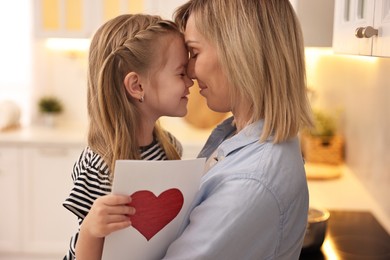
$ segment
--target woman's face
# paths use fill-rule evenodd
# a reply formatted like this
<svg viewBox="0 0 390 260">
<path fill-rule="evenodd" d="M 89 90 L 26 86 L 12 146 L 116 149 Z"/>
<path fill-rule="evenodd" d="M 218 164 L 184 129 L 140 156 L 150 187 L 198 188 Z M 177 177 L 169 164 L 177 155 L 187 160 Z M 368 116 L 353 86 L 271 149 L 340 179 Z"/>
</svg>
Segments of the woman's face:
<svg viewBox="0 0 390 260">
<path fill-rule="evenodd" d="M 187 70 L 189 78 L 190 77 L 197 80 L 200 90 L 200 94 L 206 98 L 208 107 L 217 112 L 230 112 L 232 107 L 227 78 L 222 69 L 219 61 L 216 47 L 200 34 L 195 25 L 194 15 L 191 14 L 187 22 L 185 33 L 185 41 L 190 54 L 190 58 Z"/>
</svg>

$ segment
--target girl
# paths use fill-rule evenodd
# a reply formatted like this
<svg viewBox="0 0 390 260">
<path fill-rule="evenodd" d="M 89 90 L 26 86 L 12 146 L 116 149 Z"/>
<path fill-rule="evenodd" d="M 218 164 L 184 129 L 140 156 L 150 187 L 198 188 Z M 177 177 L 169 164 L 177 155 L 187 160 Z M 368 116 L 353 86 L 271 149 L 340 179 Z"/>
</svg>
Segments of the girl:
<svg viewBox="0 0 390 260">
<path fill-rule="evenodd" d="M 134 208 L 128 206 L 131 200 L 128 196 L 110 195 L 115 163 L 119 159 L 170 160 L 180 159 L 181 145 L 170 133 L 164 131 L 156 122 L 160 116 L 184 116 L 187 112 L 187 96 L 193 83 L 186 75 L 188 56 L 182 35 L 173 23 L 156 16 L 140 15 L 122 15 L 109 21 L 99 28 L 92 40 L 89 53 L 88 98 L 89 127 L 88 144 L 73 168 L 72 176 L 74 183 L 74 187 L 63 205 L 78 217 L 79 231 L 72 237 L 69 251 L 65 259 L 101 259 L 104 237 L 114 231 L 131 226 L 129 215 L 135 214 Z"/>
</svg>

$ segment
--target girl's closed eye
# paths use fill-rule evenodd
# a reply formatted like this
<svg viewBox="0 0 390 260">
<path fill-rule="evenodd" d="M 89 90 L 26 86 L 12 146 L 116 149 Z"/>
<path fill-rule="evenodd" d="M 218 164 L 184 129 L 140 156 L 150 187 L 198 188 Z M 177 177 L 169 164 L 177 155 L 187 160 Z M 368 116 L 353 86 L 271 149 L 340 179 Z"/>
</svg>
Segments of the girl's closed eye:
<svg viewBox="0 0 390 260">
<path fill-rule="evenodd" d="M 183 77 L 187 75 L 186 71 L 184 69 L 182 72 L 181 70 L 178 74 L 178 76 Z"/>
</svg>

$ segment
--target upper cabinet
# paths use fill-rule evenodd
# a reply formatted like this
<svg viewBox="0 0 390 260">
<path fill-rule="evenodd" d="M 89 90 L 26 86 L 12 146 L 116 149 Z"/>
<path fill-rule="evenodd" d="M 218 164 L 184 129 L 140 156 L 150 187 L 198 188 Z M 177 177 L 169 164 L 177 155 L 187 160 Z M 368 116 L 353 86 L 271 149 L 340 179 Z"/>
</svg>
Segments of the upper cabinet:
<svg viewBox="0 0 390 260">
<path fill-rule="evenodd" d="M 87 38 L 91 37 L 98 27 L 109 19 L 121 14 L 130 13 L 138 13 L 143 11 L 143 0 L 34 0 L 34 9 L 35 31 L 36 36 L 41 37 L 79 38 Z"/>
<path fill-rule="evenodd" d="M 390 0 L 336 0 L 335 9 L 333 45 L 334 51 L 338 53 L 366 55 L 390 57 Z"/>
<path fill-rule="evenodd" d="M 163 18 L 172 20 L 173 18 L 173 14 L 176 8 L 183 4 L 187 2 L 189 0 L 144 0 L 145 6 L 145 12 L 152 14 L 160 15 Z"/>
<path fill-rule="evenodd" d="M 334 14 L 334 0 L 290 0 L 290 1 L 294 8 L 300 22 L 304 39 L 304 43 L 305 47 L 332 47 L 333 26 Z"/>
</svg>

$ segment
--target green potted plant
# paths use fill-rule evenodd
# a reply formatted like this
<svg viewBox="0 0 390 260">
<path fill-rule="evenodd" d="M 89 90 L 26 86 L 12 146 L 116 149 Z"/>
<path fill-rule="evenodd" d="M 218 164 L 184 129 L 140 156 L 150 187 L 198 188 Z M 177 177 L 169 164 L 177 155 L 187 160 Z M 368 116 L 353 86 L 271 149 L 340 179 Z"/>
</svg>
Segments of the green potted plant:
<svg viewBox="0 0 390 260">
<path fill-rule="evenodd" d="M 48 126 L 53 127 L 55 123 L 55 116 L 59 114 L 63 111 L 63 106 L 60 100 L 57 98 L 53 96 L 44 96 L 39 99 L 38 103 L 38 107 L 40 112 L 43 116 L 45 124 Z"/>
<path fill-rule="evenodd" d="M 322 139 L 323 145 L 328 145 L 333 136 L 336 134 L 337 127 L 336 126 L 336 122 L 334 117 L 322 111 L 318 110 L 314 110 L 313 112 L 314 118 L 314 127 L 308 130 L 309 134 L 312 136 L 314 136 Z"/>
<path fill-rule="evenodd" d="M 309 129 L 305 129 L 302 133 L 301 137 L 302 145 L 302 151 L 306 161 L 315 163 L 336 164 L 342 163 L 343 159 L 343 152 L 344 144 L 343 139 L 337 132 L 337 126 L 336 117 L 330 114 L 323 111 L 317 109 L 313 111 L 314 121 L 314 127 Z"/>
</svg>

